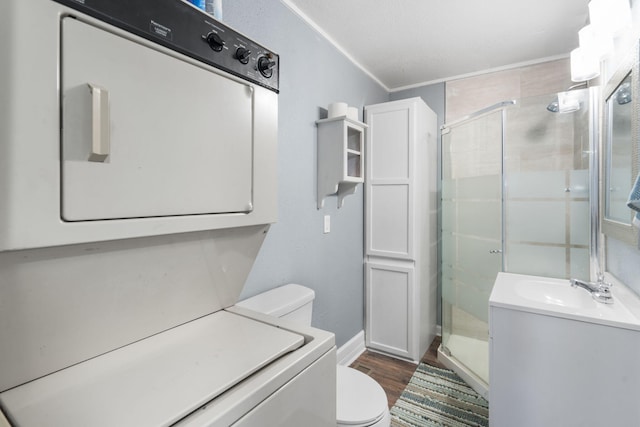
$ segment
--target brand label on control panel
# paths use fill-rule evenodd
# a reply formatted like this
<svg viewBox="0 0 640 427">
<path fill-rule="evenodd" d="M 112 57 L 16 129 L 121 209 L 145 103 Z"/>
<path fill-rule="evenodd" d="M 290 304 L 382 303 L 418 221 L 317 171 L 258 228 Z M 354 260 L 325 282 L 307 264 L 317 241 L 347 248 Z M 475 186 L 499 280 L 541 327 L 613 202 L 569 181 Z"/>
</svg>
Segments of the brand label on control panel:
<svg viewBox="0 0 640 427">
<path fill-rule="evenodd" d="M 173 40 L 173 33 L 171 29 L 167 27 L 152 20 L 151 22 L 150 20 L 150 31 L 154 34 L 160 36 L 169 40 Z"/>
</svg>

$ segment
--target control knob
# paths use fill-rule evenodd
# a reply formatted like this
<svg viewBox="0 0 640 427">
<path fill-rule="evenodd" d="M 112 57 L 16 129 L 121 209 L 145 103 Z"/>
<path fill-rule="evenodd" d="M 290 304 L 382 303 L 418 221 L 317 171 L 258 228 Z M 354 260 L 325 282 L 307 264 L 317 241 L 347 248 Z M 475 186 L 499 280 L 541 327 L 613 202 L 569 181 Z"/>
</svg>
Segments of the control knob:
<svg viewBox="0 0 640 427">
<path fill-rule="evenodd" d="M 235 56 L 238 61 L 243 64 L 247 64 L 249 62 L 249 58 L 251 53 L 252 52 L 247 49 L 243 47 L 239 47 L 236 51 L 236 55 Z"/>
<path fill-rule="evenodd" d="M 204 35 L 203 37 L 213 51 L 219 52 L 222 51 L 225 44 L 225 41 L 217 34 L 213 32 L 211 32 L 205 37 Z"/>
<path fill-rule="evenodd" d="M 273 61 L 266 56 L 261 56 L 258 60 L 257 68 L 264 77 L 268 78 L 272 77 L 273 72 L 272 68 L 276 65 L 276 61 Z"/>
</svg>

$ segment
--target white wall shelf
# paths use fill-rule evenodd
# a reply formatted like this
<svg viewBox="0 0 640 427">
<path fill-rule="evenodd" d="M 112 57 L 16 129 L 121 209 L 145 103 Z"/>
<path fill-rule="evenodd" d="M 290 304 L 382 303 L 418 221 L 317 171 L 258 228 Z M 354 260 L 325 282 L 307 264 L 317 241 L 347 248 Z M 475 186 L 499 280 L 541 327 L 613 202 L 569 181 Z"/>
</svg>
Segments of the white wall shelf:
<svg viewBox="0 0 640 427">
<path fill-rule="evenodd" d="M 355 193 L 357 185 L 364 182 L 364 133 L 367 125 L 358 121 L 350 119 L 345 116 L 323 119 L 316 122 L 318 129 L 318 173 L 317 194 L 318 210 L 324 206 L 324 200 L 328 195 L 338 194 L 338 208 L 343 206 L 345 197 Z"/>
</svg>

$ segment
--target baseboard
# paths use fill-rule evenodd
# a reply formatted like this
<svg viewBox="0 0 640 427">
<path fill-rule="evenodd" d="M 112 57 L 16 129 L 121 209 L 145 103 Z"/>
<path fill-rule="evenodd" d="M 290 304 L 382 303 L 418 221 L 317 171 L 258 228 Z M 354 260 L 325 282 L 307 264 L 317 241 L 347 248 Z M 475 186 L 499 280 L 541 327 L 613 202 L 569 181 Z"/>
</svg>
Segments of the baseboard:
<svg viewBox="0 0 640 427">
<path fill-rule="evenodd" d="M 364 331 L 361 331 L 339 348 L 337 350 L 337 365 L 350 366 L 365 350 L 365 338 Z"/>
<path fill-rule="evenodd" d="M 366 349 L 364 331 L 361 331 L 339 348 L 337 350 L 337 365 L 350 366 Z M 436 327 L 436 336 L 442 336 L 442 327 L 438 324 Z"/>
</svg>

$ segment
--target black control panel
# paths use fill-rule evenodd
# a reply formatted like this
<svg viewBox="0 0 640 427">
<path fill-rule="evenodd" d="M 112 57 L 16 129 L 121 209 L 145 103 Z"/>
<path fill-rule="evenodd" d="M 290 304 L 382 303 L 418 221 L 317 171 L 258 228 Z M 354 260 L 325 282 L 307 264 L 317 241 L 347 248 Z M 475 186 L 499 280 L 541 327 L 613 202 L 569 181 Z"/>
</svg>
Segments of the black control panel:
<svg viewBox="0 0 640 427">
<path fill-rule="evenodd" d="M 210 15 L 181 0 L 52 0 L 57 2 L 180 53 L 279 93 L 279 56 L 220 22 Z"/>
</svg>

